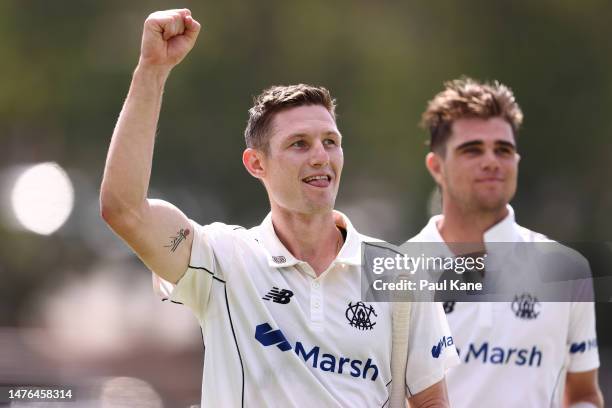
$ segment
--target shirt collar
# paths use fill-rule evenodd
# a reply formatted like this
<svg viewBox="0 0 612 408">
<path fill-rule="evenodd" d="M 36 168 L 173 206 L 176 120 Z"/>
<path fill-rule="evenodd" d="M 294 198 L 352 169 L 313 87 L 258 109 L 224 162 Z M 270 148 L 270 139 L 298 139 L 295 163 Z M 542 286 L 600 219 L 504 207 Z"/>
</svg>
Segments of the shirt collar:
<svg viewBox="0 0 612 408">
<path fill-rule="evenodd" d="M 513 242 L 520 241 L 520 235 L 515 220 L 515 214 L 513 209 L 508 203 L 506 207 L 508 211 L 507 216 L 502 220 L 487 230 L 484 234 L 484 242 Z"/>
<path fill-rule="evenodd" d="M 426 242 L 445 242 L 441 236 L 437 227 L 438 221 L 442 219 L 442 215 L 438 214 L 430 218 L 429 222 L 427 224 L 421 231 L 418 235 L 419 241 Z"/>
<path fill-rule="evenodd" d="M 345 229 L 347 233 L 345 241 L 339 253 L 336 258 L 335 262 L 353 265 L 361 265 L 361 245 L 363 240 L 360 234 L 355 229 L 346 215 L 338 211 L 334 210 L 334 217 L 336 225 Z"/>
<path fill-rule="evenodd" d="M 484 232 L 484 242 L 514 242 L 519 241 L 520 235 L 515 220 L 515 214 L 513 209 L 508 203 L 507 206 L 508 213 L 505 218 Z M 428 223 L 419 234 L 419 239 L 424 242 L 444 242 L 437 227 L 437 223 L 442 217 L 442 215 L 436 215 L 431 217 Z"/>
<path fill-rule="evenodd" d="M 260 236 L 262 243 L 267 252 L 268 262 L 270 267 L 288 267 L 303 262 L 293 256 L 280 240 L 276 234 L 272 221 L 271 211 L 265 218 L 260 226 Z M 333 263 L 341 263 L 353 265 L 361 265 L 361 241 L 360 234 L 356 231 L 346 215 L 338 211 L 334 210 L 333 212 L 335 224 L 339 227 L 344 228 L 347 232 L 345 241 Z"/>
</svg>

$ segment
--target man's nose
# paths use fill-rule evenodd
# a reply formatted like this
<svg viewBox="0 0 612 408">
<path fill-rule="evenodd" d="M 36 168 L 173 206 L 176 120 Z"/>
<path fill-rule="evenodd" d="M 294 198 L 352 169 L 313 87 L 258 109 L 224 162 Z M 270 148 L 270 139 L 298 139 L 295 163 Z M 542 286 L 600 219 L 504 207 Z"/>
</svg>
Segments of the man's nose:
<svg viewBox="0 0 612 408">
<path fill-rule="evenodd" d="M 498 157 L 497 156 L 494 151 L 495 150 L 486 150 L 482 158 L 481 167 L 481 168 L 486 171 L 496 171 L 499 167 L 500 166 Z"/>
<path fill-rule="evenodd" d="M 317 141 L 313 146 L 311 151 L 310 162 L 311 166 L 316 167 L 322 167 L 326 166 L 329 162 L 329 154 L 321 141 Z"/>
</svg>

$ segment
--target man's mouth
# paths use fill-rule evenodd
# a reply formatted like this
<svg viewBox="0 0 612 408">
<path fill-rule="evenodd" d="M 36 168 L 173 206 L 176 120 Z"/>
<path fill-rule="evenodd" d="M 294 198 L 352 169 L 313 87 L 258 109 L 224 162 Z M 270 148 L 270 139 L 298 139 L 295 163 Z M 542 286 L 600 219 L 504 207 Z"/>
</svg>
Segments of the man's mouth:
<svg viewBox="0 0 612 408">
<path fill-rule="evenodd" d="M 304 182 L 312 186 L 319 187 L 328 187 L 330 184 L 331 180 L 331 176 L 327 175 L 317 175 L 313 176 L 309 176 L 301 180 Z"/>
<path fill-rule="evenodd" d="M 478 179 L 475 181 L 483 183 L 482 182 L 488 183 L 486 182 L 501 182 L 505 181 L 501 178 L 499 177 L 487 177 L 485 178 Z"/>
</svg>

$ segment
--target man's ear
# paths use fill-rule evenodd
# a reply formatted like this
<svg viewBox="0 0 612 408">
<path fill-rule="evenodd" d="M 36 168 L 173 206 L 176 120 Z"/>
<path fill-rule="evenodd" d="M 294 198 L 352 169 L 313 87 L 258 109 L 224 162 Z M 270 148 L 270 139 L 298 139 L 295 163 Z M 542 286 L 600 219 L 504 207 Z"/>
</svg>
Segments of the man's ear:
<svg viewBox="0 0 612 408">
<path fill-rule="evenodd" d="M 425 160 L 425 164 L 427 169 L 434 180 L 438 185 L 442 185 L 442 178 L 443 180 L 442 174 L 443 170 L 442 169 L 442 158 L 437 154 L 433 152 L 429 152 L 426 156 Z"/>
<path fill-rule="evenodd" d="M 265 174 L 265 171 L 263 159 L 263 153 L 259 150 L 251 148 L 246 148 L 243 153 L 242 157 L 243 163 L 248 172 L 254 177 L 261 180 Z"/>
</svg>

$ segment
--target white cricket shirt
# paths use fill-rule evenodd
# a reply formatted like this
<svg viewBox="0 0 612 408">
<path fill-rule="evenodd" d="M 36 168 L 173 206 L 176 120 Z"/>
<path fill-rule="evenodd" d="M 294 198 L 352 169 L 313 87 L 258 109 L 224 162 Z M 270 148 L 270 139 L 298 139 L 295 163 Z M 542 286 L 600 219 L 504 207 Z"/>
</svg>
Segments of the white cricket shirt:
<svg viewBox="0 0 612 408">
<path fill-rule="evenodd" d="M 451 406 L 460 408 L 469 407 L 532 407 L 536 408 L 561 406 L 566 373 L 592 370 L 599 367 L 595 323 L 594 303 L 590 302 L 539 302 L 528 294 L 517 294 L 526 306 L 533 307 L 533 313 L 519 313 L 521 305 L 516 302 L 445 302 L 444 307 L 462 363 L 447 373 L 447 383 Z M 514 211 L 508 205 L 509 213 L 507 217 L 484 234 L 485 245 L 489 242 L 547 242 L 548 238 L 520 226 L 515 221 Z M 436 226 L 441 215 L 433 217 L 418 235 L 410 240 L 416 242 L 444 242 Z"/>
<path fill-rule="evenodd" d="M 392 320 L 391 303 L 361 303 L 361 242 L 375 240 L 359 234 L 343 214 L 335 212 L 336 224 L 346 230 L 346 240 L 338 255 L 327 270 L 318 277 L 309 265 L 293 257 L 276 236 L 270 215 L 258 226 L 248 230 L 219 223 L 201 226 L 192 221 L 194 239 L 189 267 L 172 291 L 171 300 L 182 303 L 192 310 L 201 324 L 205 348 L 202 393 L 202 407 L 230 407 L 253 406 L 280 407 L 306 406 L 329 407 L 382 407 L 387 405 L 391 382 L 390 365 Z M 452 344 L 440 351 L 441 338 L 444 345 L 452 343 L 443 310 L 440 303 L 415 303 L 412 308 L 407 375 L 407 395 L 417 393 L 443 379 L 446 369 L 458 362 L 456 349 Z M 438 353 L 431 352 L 437 346 Z"/>
</svg>

